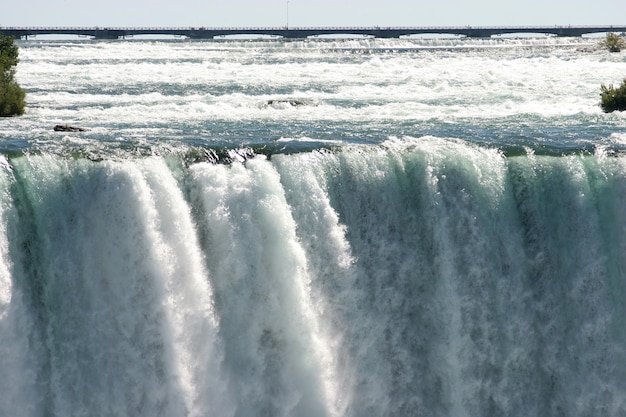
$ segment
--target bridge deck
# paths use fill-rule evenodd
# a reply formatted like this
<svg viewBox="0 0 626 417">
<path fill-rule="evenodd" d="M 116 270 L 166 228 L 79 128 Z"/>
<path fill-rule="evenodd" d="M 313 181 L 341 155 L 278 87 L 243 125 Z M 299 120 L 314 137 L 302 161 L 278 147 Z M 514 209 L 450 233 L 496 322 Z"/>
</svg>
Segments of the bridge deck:
<svg viewBox="0 0 626 417">
<path fill-rule="evenodd" d="M 567 37 L 578 37 L 586 34 L 610 32 L 626 33 L 626 25 L 622 26 L 547 26 L 457 27 L 450 26 L 428 27 L 296 27 L 292 28 L 282 27 L 237 27 L 215 28 L 193 27 L 159 28 L 140 27 L 134 28 L 124 27 L 0 27 L 0 33 L 22 39 L 39 35 L 74 35 L 104 39 L 116 39 L 141 35 L 167 35 L 185 37 L 195 39 L 209 39 L 222 36 L 237 35 L 257 35 L 274 36 L 288 38 L 303 38 L 326 35 L 358 35 L 381 38 L 397 38 L 403 36 L 422 34 L 441 34 L 484 38 L 496 35 L 533 33 Z"/>
</svg>

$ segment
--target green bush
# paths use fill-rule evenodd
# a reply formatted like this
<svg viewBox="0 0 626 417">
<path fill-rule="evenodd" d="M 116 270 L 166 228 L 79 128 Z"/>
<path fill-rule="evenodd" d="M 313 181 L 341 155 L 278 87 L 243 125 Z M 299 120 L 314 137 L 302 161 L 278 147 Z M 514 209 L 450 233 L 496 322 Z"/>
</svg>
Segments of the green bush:
<svg viewBox="0 0 626 417">
<path fill-rule="evenodd" d="M 623 37 L 612 32 L 608 32 L 604 40 L 599 44 L 603 47 L 607 49 L 611 52 L 620 52 L 622 48 L 626 48 L 626 42 Z"/>
<path fill-rule="evenodd" d="M 24 114 L 25 108 L 25 92 L 15 81 L 4 84 L 6 83 L 3 82 L 0 88 L 0 116 L 4 117 Z"/>
<path fill-rule="evenodd" d="M 620 86 L 616 88 L 612 85 L 606 86 L 601 84 L 601 106 L 604 112 L 622 111 L 626 109 L 626 78 Z"/>
<path fill-rule="evenodd" d="M 13 38 L 0 35 L 0 116 L 4 117 L 9 116 L 20 115 L 24 113 L 25 107 L 25 92 L 17 83 L 14 78 L 17 64 L 20 61 L 18 57 L 19 53 L 18 49 L 14 42 Z"/>
</svg>

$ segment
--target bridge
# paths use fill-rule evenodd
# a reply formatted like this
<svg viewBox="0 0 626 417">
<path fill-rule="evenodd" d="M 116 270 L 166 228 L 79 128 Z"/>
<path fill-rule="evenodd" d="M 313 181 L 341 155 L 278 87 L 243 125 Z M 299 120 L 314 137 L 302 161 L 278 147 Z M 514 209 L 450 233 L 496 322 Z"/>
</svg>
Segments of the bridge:
<svg viewBox="0 0 626 417">
<path fill-rule="evenodd" d="M 487 38 L 498 35 L 517 34 L 543 34 L 548 36 L 571 37 L 577 37 L 589 34 L 611 32 L 626 33 L 626 26 L 505 26 L 499 27 L 483 26 L 479 27 L 465 26 L 461 27 L 447 26 L 439 27 L 281 27 L 232 27 L 216 28 L 194 27 L 138 27 L 134 28 L 126 27 L 0 27 L 0 33 L 20 39 L 26 39 L 40 35 L 73 35 L 98 39 L 123 39 L 129 37 L 144 35 L 161 35 L 183 37 L 193 39 L 212 39 L 218 37 L 237 35 L 260 36 L 268 36 L 295 39 L 323 36 L 355 35 L 378 38 L 398 38 L 404 36 L 427 34 L 463 36 L 473 38 Z"/>
</svg>

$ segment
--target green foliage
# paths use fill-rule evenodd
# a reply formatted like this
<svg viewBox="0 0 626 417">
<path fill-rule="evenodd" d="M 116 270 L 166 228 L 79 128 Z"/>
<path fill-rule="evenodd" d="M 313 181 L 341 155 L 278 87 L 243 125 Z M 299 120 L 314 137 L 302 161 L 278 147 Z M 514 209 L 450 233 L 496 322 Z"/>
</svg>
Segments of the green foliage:
<svg viewBox="0 0 626 417">
<path fill-rule="evenodd" d="M 14 81 L 12 81 L 7 83 L 3 82 L 0 83 L 0 116 L 4 117 L 24 114 L 25 108 L 25 91 Z"/>
<path fill-rule="evenodd" d="M 4 69 L 15 67 L 19 61 L 19 52 L 18 48 L 15 44 L 13 38 L 1 35 L 0 36 L 0 67 Z"/>
<path fill-rule="evenodd" d="M 600 42 L 600 46 L 607 49 L 611 52 L 620 52 L 622 48 L 626 48 L 626 42 L 623 37 L 612 32 L 608 32 L 604 41 Z"/>
<path fill-rule="evenodd" d="M 612 85 L 606 86 L 601 84 L 601 106 L 604 112 L 622 111 L 626 110 L 626 78 L 620 86 L 616 88 Z"/>
<path fill-rule="evenodd" d="M 24 113 L 25 105 L 25 92 L 17 83 L 14 78 L 16 67 L 19 61 L 19 52 L 18 48 L 15 44 L 13 38 L 0 35 L 0 116 L 4 117 L 9 116 L 20 115 Z"/>
</svg>

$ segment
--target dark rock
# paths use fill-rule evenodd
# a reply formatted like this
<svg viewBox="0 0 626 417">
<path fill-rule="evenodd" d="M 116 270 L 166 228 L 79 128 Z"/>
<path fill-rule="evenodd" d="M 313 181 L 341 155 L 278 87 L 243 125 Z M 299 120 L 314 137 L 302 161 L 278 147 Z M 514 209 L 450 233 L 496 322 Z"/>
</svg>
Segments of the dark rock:
<svg viewBox="0 0 626 417">
<path fill-rule="evenodd" d="M 279 104 L 287 104 L 295 107 L 302 106 L 306 104 L 303 100 L 293 99 L 271 99 L 267 101 L 267 104 L 271 106 Z"/>
<path fill-rule="evenodd" d="M 54 127 L 54 131 L 69 132 L 83 132 L 89 130 L 84 128 L 74 126 L 70 126 L 66 124 L 64 125 L 57 125 Z"/>
</svg>

